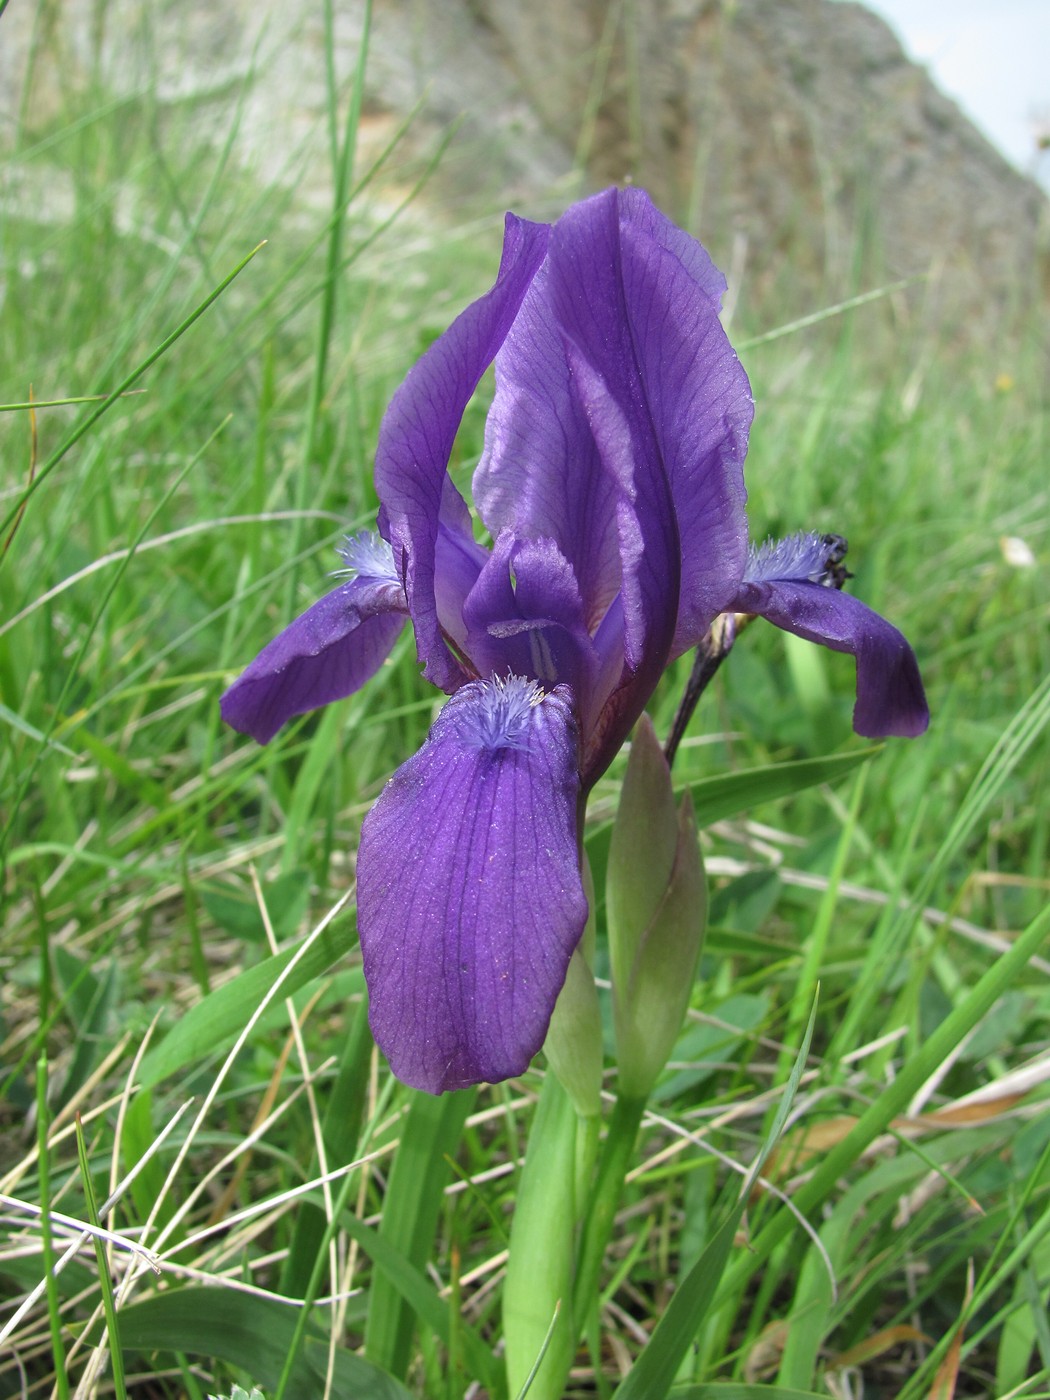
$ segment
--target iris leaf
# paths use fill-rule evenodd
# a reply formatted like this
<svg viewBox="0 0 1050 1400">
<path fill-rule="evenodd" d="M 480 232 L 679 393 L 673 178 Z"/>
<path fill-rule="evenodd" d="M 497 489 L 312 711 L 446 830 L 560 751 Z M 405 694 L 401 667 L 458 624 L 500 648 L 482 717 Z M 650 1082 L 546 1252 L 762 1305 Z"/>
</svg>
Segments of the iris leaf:
<svg viewBox="0 0 1050 1400">
<path fill-rule="evenodd" d="M 422 1270 L 431 1254 L 438 1217 L 450 1171 L 444 1159 L 456 1151 L 467 1116 L 476 1098 L 475 1089 L 445 1094 L 437 1097 L 414 1090 L 390 1176 L 379 1234 L 388 1261 L 398 1255 L 416 1270 Z M 373 1279 L 365 1337 L 365 1355 L 397 1376 L 406 1374 L 417 1313 L 389 1274 L 383 1271 Z"/>
<path fill-rule="evenodd" d="M 126 1351 L 150 1352 L 160 1350 L 212 1358 L 240 1368 L 267 1390 L 276 1386 L 295 1329 L 297 1310 L 269 1299 L 229 1289 L 197 1288 L 170 1289 L 120 1311 L 121 1341 Z M 353 1395 L 355 1400 L 408 1400 L 409 1393 L 400 1383 L 370 1362 L 341 1347 L 334 1354 L 334 1395 Z M 287 1400 L 315 1400 L 323 1391 L 329 1350 L 317 1329 L 298 1360 L 285 1394 Z"/>
<path fill-rule="evenodd" d="M 790 796 L 807 788 L 840 779 L 879 752 L 879 745 L 864 749 L 812 759 L 796 760 L 693 781 L 678 788 L 678 793 L 688 789 L 693 795 L 698 826 L 702 828 L 763 804 Z"/>
<path fill-rule="evenodd" d="M 680 1284 L 645 1348 L 625 1380 L 614 1393 L 615 1400 L 660 1400 L 669 1394 L 679 1367 L 696 1335 L 697 1328 L 717 1294 L 730 1252 L 753 1186 L 761 1173 L 762 1167 L 783 1129 L 805 1067 L 816 1017 L 815 1001 L 802 1042 L 770 1131 L 730 1211 L 696 1262 Z"/>
</svg>

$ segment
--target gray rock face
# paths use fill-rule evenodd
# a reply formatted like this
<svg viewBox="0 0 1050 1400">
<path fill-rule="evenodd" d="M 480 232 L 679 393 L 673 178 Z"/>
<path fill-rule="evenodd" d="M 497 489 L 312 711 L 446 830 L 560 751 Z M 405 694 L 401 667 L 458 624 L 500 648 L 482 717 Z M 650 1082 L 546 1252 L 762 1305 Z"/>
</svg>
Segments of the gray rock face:
<svg viewBox="0 0 1050 1400">
<path fill-rule="evenodd" d="M 462 220 L 506 205 L 549 218 L 580 192 L 619 180 L 642 183 L 665 209 L 704 239 L 754 313 L 800 314 L 866 287 L 906 276 L 926 279 L 911 300 L 967 340 L 1042 297 L 1039 240 L 1047 202 L 1035 185 L 1011 168 L 918 68 L 907 61 L 888 27 L 859 5 L 821 0 L 436 0 L 376 0 L 366 79 L 359 170 L 387 144 L 409 113 L 416 112 L 377 189 L 390 202 L 407 190 L 443 140 L 453 134 L 423 197 L 428 215 Z M 224 140 L 239 99 L 243 104 L 235 151 L 260 180 L 295 181 L 305 202 L 328 203 L 324 12 L 260 0 L 111 0 L 101 27 L 88 0 L 62 0 L 53 7 L 11 6 L 0 22 L 0 132 L 11 131 L 22 105 L 30 125 L 56 109 L 61 93 L 90 74 L 114 94 L 135 90 L 154 78 L 163 104 L 196 105 L 200 117 Z M 359 52 L 365 11 L 363 0 L 341 0 L 334 24 L 335 54 L 344 100 Z M 32 88 L 24 88 L 30 46 L 35 46 Z"/>
<path fill-rule="evenodd" d="M 474 0 L 473 8 L 503 43 L 506 62 L 545 123 L 566 148 L 582 151 L 590 184 L 632 178 L 646 185 L 662 205 L 701 236 L 722 263 L 741 272 L 752 306 L 767 301 L 799 311 L 881 281 L 925 275 L 925 304 L 961 331 L 1026 305 L 1038 286 L 1038 238 L 1047 202 L 1036 186 L 1013 169 L 904 53 L 887 25 L 860 5 L 814 0 L 650 0 L 620 7 L 595 0 L 568 6 L 561 0 Z"/>
</svg>

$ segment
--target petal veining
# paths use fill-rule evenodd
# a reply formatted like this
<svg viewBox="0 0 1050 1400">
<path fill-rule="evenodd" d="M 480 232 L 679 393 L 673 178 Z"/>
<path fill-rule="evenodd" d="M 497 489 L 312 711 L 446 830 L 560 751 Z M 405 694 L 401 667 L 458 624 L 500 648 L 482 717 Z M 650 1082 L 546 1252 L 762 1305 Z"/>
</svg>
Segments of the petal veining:
<svg viewBox="0 0 1050 1400">
<path fill-rule="evenodd" d="M 673 652 L 677 654 L 696 644 L 725 603 L 744 566 L 747 538 L 743 468 L 754 409 L 748 379 L 722 327 L 718 316 L 725 280 L 700 244 L 666 218 L 640 189 L 620 192 L 619 212 L 625 306 L 649 415 L 673 501 L 682 553 L 680 595 Z"/>
<path fill-rule="evenodd" d="M 447 467 L 464 409 L 505 338 L 546 250 L 548 227 L 507 216 L 502 263 L 494 286 L 469 306 L 413 367 L 391 401 L 380 430 L 374 477 L 382 506 L 379 528 L 392 545 L 414 624 L 418 651 L 428 680 L 450 691 L 467 679 L 467 673 L 442 638 L 435 584 L 437 539 L 440 523 L 454 532 L 470 530 L 466 507 L 447 475 Z"/>
<path fill-rule="evenodd" d="M 506 529 L 518 537 L 549 538 L 572 564 L 585 605 L 588 628 L 593 631 L 619 589 L 621 569 L 616 522 L 618 484 L 606 469 L 579 396 L 550 299 L 548 268 L 544 266 L 535 278 L 496 361 L 496 393 L 486 422 L 485 449 L 473 480 L 473 495 L 481 517 L 494 536 Z"/>
<path fill-rule="evenodd" d="M 422 749 L 395 773 L 364 822 L 358 864 L 359 923 L 373 1034 L 400 1080 L 433 1093 L 520 1074 L 540 1047 L 572 953 L 586 921 L 587 907 L 580 876 L 577 837 L 579 790 L 577 726 L 570 692 L 563 686 L 548 694 L 524 679 L 467 683 L 447 702 Z"/>
<path fill-rule="evenodd" d="M 465 604 L 463 615 L 469 631 L 464 649 L 482 675 L 520 674 L 539 681 L 549 689 L 561 681 L 571 686 L 585 731 L 590 721 L 598 659 L 584 620 L 583 604 L 572 568 L 553 539 L 519 541 L 510 531 L 503 531 Z"/>
<path fill-rule="evenodd" d="M 487 426 L 485 453 L 474 480 L 475 500 L 489 529 L 555 541 L 575 572 L 592 638 L 619 595 L 622 674 L 614 681 L 615 705 L 602 719 L 603 738 L 592 750 L 595 775 L 624 739 L 671 655 L 695 644 L 730 600 L 743 573 L 747 542 L 742 467 L 753 408 L 747 378 L 719 323 L 719 302 L 725 283 L 702 248 L 662 216 L 642 192 L 609 190 L 570 209 L 552 228 L 546 261 L 536 276 L 496 362 L 497 391 Z"/>
</svg>

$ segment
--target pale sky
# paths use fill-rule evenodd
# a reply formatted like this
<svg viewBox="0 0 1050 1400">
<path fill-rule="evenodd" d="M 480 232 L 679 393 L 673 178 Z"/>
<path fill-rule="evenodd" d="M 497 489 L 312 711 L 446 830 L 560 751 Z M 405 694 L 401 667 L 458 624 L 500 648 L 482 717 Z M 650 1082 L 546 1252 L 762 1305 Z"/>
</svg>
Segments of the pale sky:
<svg viewBox="0 0 1050 1400">
<path fill-rule="evenodd" d="M 1035 136 L 1037 125 L 1050 137 L 1050 0 L 864 0 L 865 5 L 888 21 L 910 57 L 926 66 L 939 88 L 956 101 L 981 130 L 1017 167 L 1050 183 L 1050 153 L 1036 154 Z"/>
</svg>

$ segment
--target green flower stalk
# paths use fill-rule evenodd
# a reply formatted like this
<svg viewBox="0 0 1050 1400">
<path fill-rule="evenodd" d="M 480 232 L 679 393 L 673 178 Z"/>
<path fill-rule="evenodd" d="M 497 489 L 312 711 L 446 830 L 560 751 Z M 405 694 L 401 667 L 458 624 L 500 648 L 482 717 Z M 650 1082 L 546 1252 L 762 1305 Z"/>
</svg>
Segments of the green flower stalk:
<svg viewBox="0 0 1050 1400">
<path fill-rule="evenodd" d="M 554 1073 L 547 1074 L 532 1127 L 517 1195 L 502 1302 L 508 1388 L 512 1400 L 528 1389 L 529 1400 L 560 1400 L 577 1345 L 572 1303 L 575 1249 L 577 1145 L 578 1119 L 570 1097 Z"/>
<path fill-rule="evenodd" d="M 607 912 L 621 1097 L 646 1099 L 676 1044 L 689 1002 L 706 925 L 706 886 L 692 803 L 688 794 L 676 809 L 670 769 L 648 716 L 643 715 L 635 730 L 618 812 L 612 833 L 607 880 Z"/>
<path fill-rule="evenodd" d="M 558 998 L 543 1049 L 549 1066 L 566 1090 L 580 1119 L 584 1120 L 597 1119 L 601 1109 L 600 1097 L 603 1057 L 601 1017 L 592 965 L 595 940 L 595 896 L 589 864 L 584 856 L 583 865 L 584 888 L 589 907 L 588 921 L 583 936 L 570 961 L 566 979 Z"/>
</svg>

